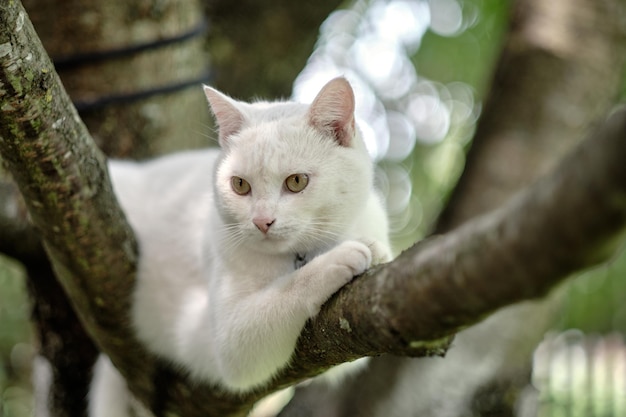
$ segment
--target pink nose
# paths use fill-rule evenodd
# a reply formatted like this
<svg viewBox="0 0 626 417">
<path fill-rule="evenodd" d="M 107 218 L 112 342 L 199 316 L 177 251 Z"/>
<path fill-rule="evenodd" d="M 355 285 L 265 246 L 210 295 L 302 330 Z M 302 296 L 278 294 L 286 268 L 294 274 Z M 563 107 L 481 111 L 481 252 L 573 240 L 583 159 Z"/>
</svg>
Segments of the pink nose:
<svg viewBox="0 0 626 417">
<path fill-rule="evenodd" d="M 271 219 L 266 217 L 258 217 L 253 219 L 254 224 L 262 233 L 266 234 L 268 231 L 271 225 L 275 223 L 275 219 Z"/>
</svg>

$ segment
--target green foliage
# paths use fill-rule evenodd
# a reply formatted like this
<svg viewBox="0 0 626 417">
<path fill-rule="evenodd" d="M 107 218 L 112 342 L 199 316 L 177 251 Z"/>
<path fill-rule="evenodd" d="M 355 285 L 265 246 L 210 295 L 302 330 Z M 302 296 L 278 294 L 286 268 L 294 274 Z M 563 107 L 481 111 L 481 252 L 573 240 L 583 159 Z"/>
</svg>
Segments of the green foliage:
<svg viewBox="0 0 626 417">
<path fill-rule="evenodd" d="M 32 334 L 29 319 L 30 314 L 25 289 L 24 272 L 17 263 L 5 257 L 0 256 L 0 416 L 11 417 L 24 417 L 32 415 L 32 399 L 30 383 L 30 366 L 33 350 L 31 346 Z"/>
<path fill-rule="evenodd" d="M 397 238 L 397 247 L 403 247 L 414 242 L 417 236 L 422 236 L 428 233 L 463 170 L 466 148 L 471 142 L 480 108 L 480 102 L 487 94 L 491 79 L 491 73 L 499 52 L 508 21 L 509 3 L 497 0 L 466 0 L 461 2 L 465 28 L 450 36 L 435 33 L 432 29 L 425 33 L 419 48 L 411 58 L 419 76 L 432 81 L 438 88 L 438 94 L 451 113 L 450 128 L 444 140 L 435 144 L 417 143 L 409 160 L 402 163 L 410 174 L 413 193 L 412 215 L 416 216 L 408 225 L 414 224 L 408 230 L 418 231 L 407 237 L 405 232 Z"/>
<path fill-rule="evenodd" d="M 623 301 L 626 293 L 626 251 L 619 256 L 610 264 L 582 274 L 572 282 L 568 290 L 566 301 L 559 327 L 563 329 L 576 328 L 588 333 L 607 333 L 617 331 L 626 335 L 626 306 Z"/>
<path fill-rule="evenodd" d="M 464 31 L 455 36 L 443 36 L 430 31 L 426 33 L 418 52 L 412 59 L 420 75 L 443 83 L 462 82 L 472 86 L 482 99 L 490 84 L 490 72 L 500 51 L 502 37 L 507 28 L 509 5 L 509 1 L 493 0 L 467 0 L 463 2 L 464 9 L 470 9 L 472 15 L 465 18 L 475 22 Z"/>
</svg>

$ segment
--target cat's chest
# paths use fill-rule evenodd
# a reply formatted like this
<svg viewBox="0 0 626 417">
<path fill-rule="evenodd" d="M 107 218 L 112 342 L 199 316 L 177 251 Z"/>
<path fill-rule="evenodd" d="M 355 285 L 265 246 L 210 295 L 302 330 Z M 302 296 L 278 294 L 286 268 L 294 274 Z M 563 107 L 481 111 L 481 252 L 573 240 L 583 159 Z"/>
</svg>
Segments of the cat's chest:
<svg viewBox="0 0 626 417">
<path fill-rule="evenodd" d="M 230 274 L 241 277 L 249 277 L 260 283 L 271 281 L 282 276 L 288 275 L 300 268 L 310 261 L 317 253 L 304 253 L 268 254 L 250 252 L 233 257 L 229 257 L 227 264 L 222 266 L 227 269 Z"/>
</svg>

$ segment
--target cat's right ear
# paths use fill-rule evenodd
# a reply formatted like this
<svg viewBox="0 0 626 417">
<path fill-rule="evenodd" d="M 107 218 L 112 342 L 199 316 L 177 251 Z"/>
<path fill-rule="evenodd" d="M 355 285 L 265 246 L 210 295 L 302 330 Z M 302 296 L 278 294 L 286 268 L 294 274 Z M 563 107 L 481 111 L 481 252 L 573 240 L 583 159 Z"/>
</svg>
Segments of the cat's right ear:
<svg viewBox="0 0 626 417">
<path fill-rule="evenodd" d="M 342 77 L 338 77 L 328 82 L 317 95 L 309 109 L 308 115 L 310 124 L 323 132 L 331 134 L 341 146 L 351 146 L 355 130 L 355 121 L 354 116 L 355 104 L 354 93 L 348 81 Z"/>
<path fill-rule="evenodd" d="M 219 134 L 218 138 L 220 146 L 225 150 L 228 146 L 230 137 L 238 133 L 241 129 L 245 120 L 243 115 L 236 105 L 234 100 L 211 87 L 204 85 L 204 92 L 219 129 Z"/>
</svg>

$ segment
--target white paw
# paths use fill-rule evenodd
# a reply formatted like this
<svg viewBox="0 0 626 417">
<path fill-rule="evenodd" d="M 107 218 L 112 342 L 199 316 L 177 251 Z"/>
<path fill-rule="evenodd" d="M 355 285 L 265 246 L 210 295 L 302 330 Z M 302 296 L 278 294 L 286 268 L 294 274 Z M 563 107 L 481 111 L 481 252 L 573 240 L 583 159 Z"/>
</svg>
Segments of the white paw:
<svg viewBox="0 0 626 417">
<path fill-rule="evenodd" d="M 340 276 L 347 284 L 353 277 L 362 273 L 372 264 L 372 253 L 369 247 L 363 243 L 358 241 L 345 241 L 340 244 L 329 252 L 328 255 L 331 259 L 332 265 Z"/>
<path fill-rule="evenodd" d="M 367 239 L 359 239 L 359 241 L 366 245 L 369 249 L 371 253 L 372 260 L 370 266 L 374 266 L 383 263 L 387 262 L 391 260 L 391 254 L 389 248 L 379 242 L 379 241 Z"/>
<path fill-rule="evenodd" d="M 372 255 L 367 245 L 357 241 L 345 241 L 329 251 L 317 257 L 311 262 L 298 270 L 299 282 L 306 282 L 301 288 L 306 289 L 306 293 L 303 297 L 308 308 L 309 318 L 316 314 L 321 306 L 334 293 L 353 279 L 353 277 L 362 273 L 371 265 Z"/>
</svg>

